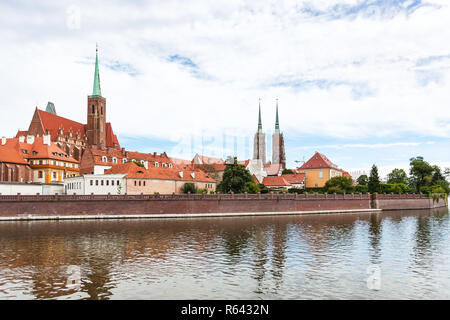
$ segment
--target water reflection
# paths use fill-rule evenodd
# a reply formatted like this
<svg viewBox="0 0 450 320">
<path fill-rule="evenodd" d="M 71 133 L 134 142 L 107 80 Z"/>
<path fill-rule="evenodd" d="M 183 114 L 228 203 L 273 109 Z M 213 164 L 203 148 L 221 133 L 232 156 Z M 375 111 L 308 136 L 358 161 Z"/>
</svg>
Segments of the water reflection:
<svg viewBox="0 0 450 320">
<path fill-rule="evenodd" d="M 1 222 L 0 227 L 0 299 L 109 299 L 113 298 L 168 299 L 242 299 L 273 298 L 277 299 L 372 298 L 450 298 L 450 280 L 449 217 L 445 210 L 429 211 L 399 211 L 395 212 L 302 216 L 137 220 Z M 383 287 L 378 291 L 369 290 L 366 285 L 366 269 L 371 263 L 382 267 Z M 79 287 L 67 287 L 69 266 L 79 266 L 81 278 Z"/>
</svg>

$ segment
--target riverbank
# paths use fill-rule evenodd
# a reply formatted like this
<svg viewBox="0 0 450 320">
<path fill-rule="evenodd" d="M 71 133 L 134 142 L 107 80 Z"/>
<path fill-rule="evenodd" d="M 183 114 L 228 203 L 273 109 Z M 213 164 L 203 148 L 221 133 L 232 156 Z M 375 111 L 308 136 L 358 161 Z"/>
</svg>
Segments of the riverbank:
<svg viewBox="0 0 450 320">
<path fill-rule="evenodd" d="M 170 195 L 29 195 L 0 196 L 0 220 L 48 220 L 71 219 L 117 219 L 140 218 L 170 218 L 242 216 L 255 215 L 292 215 L 365 212 L 376 212 L 384 210 L 417 209 L 429 209 L 446 207 L 446 200 L 442 198 L 429 198 L 422 195 L 410 194 L 397 195 L 393 194 L 312 194 L 217 194 L 213 195 L 203 194 L 172 194 Z"/>
</svg>

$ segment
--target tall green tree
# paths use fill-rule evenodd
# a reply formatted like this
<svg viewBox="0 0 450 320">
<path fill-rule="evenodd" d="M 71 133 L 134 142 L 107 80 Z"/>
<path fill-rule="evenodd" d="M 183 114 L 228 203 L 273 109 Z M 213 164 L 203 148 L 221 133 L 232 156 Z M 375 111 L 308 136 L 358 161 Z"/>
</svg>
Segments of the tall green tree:
<svg viewBox="0 0 450 320">
<path fill-rule="evenodd" d="M 243 165 L 239 165 L 236 158 L 234 158 L 232 163 L 227 163 L 223 176 L 222 181 L 217 188 L 220 192 L 225 193 L 229 193 L 231 190 L 233 193 L 256 192 L 260 189 L 254 182 L 252 177 L 249 171 Z"/>
<path fill-rule="evenodd" d="M 330 193 L 336 192 L 337 193 L 350 193 L 355 190 L 354 189 L 353 184 L 353 180 L 349 177 L 337 176 L 339 177 L 334 177 L 328 180 L 325 184 L 325 190 Z"/>
<path fill-rule="evenodd" d="M 356 182 L 357 180 L 358 185 L 362 185 L 364 186 L 368 184 L 368 176 L 364 174 L 365 175 L 361 175 L 357 178 Z"/>
<path fill-rule="evenodd" d="M 388 178 L 387 183 L 390 184 L 409 184 L 409 179 L 406 172 L 402 169 L 397 169 L 397 168 L 390 171 L 392 172 L 388 174 Z"/>
<path fill-rule="evenodd" d="M 378 173 L 378 169 L 376 165 L 374 164 L 371 169 L 368 184 L 368 189 L 370 193 L 379 192 L 380 192 L 380 181 Z"/>
<path fill-rule="evenodd" d="M 415 188 L 417 192 L 420 192 L 420 188 L 431 184 L 433 179 L 433 173 L 435 169 L 428 162 L 424 161 L 424 158 L 420 156 L 410 159 L 410 185 Z"/>
</svg>

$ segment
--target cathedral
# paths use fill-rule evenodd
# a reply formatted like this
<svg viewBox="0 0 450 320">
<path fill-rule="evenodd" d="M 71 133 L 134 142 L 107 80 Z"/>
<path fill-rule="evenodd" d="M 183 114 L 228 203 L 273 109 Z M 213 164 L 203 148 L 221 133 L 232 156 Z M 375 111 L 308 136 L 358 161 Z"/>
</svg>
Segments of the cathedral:
<svg viewBox="0 0 450 320">
<path fill-rule="evenodd" d="M 286 166 L 285 148 L 284 143 L 283 133 L 280 132 L 279 120 L 278 111 L 278 100 L 277 98 L 276 107 L 276 112 L 275 129 L 272 135 L 272 155 L 271 162 L 266 162 L 266 143 L 265 134 L 262 129 L 261 110 L 261 106 L 259 103 L 259 107 L 258 128 L 254 140 L 254 151 L 253 160 L 261 160 L 262 163 L 267 172 L 268 175 L 278 175 Z"/>
<path fill-rule="evenodd" d="M 53 103 L 49 102 L 45 111 L 41 110 L 36 107 L 32 120 L 27 131 L 18 131 L 16 138 L 30 136 L 41 137 L 49 133 L 52 142 L 69 155 L 79 161 L 87 148 L 102 149 L 115 149 L 120 150 L 120 146 L 117 138 L 112 129 L 111 123 L 106 122 L 106 99 L 101 95 L 98 55 L 98 49 L 96 49 L 96 55 L 93 90 L 92 95 L 87 96 L 87 123 L 83 124 L 57 115 L 55 107 Z"/>
</svg>

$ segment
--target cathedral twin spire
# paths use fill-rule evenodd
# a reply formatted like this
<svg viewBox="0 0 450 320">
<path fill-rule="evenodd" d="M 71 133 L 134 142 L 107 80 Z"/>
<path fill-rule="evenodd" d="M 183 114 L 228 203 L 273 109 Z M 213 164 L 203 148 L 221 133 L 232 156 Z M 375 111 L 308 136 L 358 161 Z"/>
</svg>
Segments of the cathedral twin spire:
<svg viewBox="0 0 450 320">
<path fill-rule="evenodd" d="M 276 111 L 275 130 L 272 136 L 272 164 L 281 164 L 284 168 L 285 164 L 285 159 L 284 142 L 283 135 L 279 129 L 278 103 L 278 98 L 276 101 Z M 254 154 L 253 159 L 261 159 L 264 165 L 266 161 L 266 151 L 265 135 L 262 130 L 261 109 L 261 102 L 259 99 L 258 131 L 255 135 L 254 144 Z"/>
</svg>

